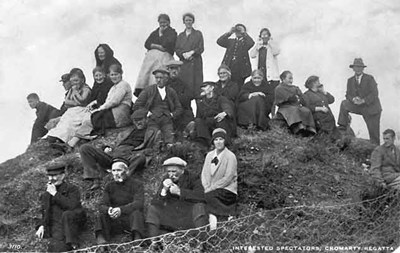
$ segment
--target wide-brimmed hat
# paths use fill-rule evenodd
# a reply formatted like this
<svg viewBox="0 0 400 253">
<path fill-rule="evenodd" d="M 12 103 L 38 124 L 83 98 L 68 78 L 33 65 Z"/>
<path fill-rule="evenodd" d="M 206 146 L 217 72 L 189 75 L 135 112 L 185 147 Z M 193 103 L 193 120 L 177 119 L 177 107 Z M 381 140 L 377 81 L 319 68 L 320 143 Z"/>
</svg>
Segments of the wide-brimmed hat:
<svg viewBox="0 0 400 253">
<path fill-rule="evenodd" d="M 350 68 L 352 68 L 356 66 L 359 67 L 366 67 L 368 66 L 364 65 L 362 58 L 355 58 L 353 64 L 349 65 Z"/>
<path fill-rule="evenodd" d="M 169 75 L 169 71 L 165 66 L 161 66 L 163 67 L 160 67 L 153 71 L 152 74 L 155 75 L 157 73 L 164 73 Z"/>
<path fill-rule="evenodd" d="M 173 166 L 186 167 L 187 163 L 187 162 L 182 159 L 178 157 L 172 157 L 164 161 L 163 165 L 161 166 Z"/>
<path fill-rule="evenodd" d="M 166 63 L 166 67 L 178 67 L 184 64 L 182 63 L 184 62 L 175 60 L 171 60 Z"/>
<path fill-rule="evenodd" d="M 46 168 L 47 174 L 48 175 L 56 175 L 64 173 L 66 168 L 64 167 L 66 167 L 64 163 L 56 163 L 51 165 Z"/>
</svg>

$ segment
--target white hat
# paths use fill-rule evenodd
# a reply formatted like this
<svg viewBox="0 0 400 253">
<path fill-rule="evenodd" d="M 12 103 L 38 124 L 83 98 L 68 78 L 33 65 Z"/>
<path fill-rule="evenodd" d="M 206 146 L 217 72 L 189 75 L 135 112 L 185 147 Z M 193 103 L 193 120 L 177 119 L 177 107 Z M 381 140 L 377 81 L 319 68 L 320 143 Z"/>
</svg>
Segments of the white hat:
<svg viewBox="0 0 400 253">
<path fill-rule="evenodd" d="M 182 159 L 178 157 L 172 157 L 164 161 L 163 166 L 171 166 L 175 165 L 176 166 L 186 167 L 187 163 L 187 162 Z"/>
</svg>

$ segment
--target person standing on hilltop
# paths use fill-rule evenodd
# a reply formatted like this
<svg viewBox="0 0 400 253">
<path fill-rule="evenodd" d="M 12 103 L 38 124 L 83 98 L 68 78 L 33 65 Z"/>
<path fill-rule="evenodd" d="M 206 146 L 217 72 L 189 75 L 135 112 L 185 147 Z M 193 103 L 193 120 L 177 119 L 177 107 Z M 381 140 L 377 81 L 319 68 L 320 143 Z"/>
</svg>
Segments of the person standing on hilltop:
<svg viewBox="0 0 400 253">
<path fill-rule="evenodd" d="M 108 44 L 99 44 L 95 50 L 94 55 L 95 55 L 96 65 L 97 67 L 101 67 L 107 72 L 106 74 L 108 75 L 110 71 L 109 68 L 112 65 L 117 65 L 121 67 L 122 69 L 122 65 L 114 56 L 114 52 Z"/>
<path fill-rule="evenodd" d="M 366 66 L 361 58 L 355 58 L 353 63 L 349 67 L 353 69 L 355 75 L 349 78 L 347 82 L 346 100 L 342 101 L 340 108 L 339 116 L 338 120 L 339 130 L 346 130 L 349 125 L 349 113 L 353 113 L 362 115 L 367 126 L 371 143 L 378 145 L 380 144 L 380 138 L 379 134 L 380 128 L 380 121 L 382 109 L 378 94 L 377 84 L 373 76 L 364 73 L 364 69 Z"/>
<path fill-rule="evenodd" d="M 47 133 L 48 131 L 45 127 L 45 126 L 49 121 L 51 119 L 60 116 L 60 111 L 52 106 L 44 102 L 40 101 L 39 97 L 36 93 L 32 93 L 27 96 L 27 100 L 29 105 L 32 109 L 36 109 L 36 113 L 37 117 L 32 128 L 31 140 L 31 144 L 37 141 Z"/>
</svg>

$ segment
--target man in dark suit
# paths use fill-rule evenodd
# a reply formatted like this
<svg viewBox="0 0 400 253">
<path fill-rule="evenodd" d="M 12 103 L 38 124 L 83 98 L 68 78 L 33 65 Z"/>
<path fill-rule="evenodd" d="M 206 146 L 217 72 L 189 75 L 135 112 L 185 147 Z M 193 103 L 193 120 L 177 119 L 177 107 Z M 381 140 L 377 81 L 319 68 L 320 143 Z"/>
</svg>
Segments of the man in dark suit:
<svg viewBox="0 0 400 253">
<path fill-rule="evenodd" d="M 377 84 L 373 76 L 363 73 L 365 66 L 361 58 L 355 58 L 354 63 L 349 66 L 355 73 L 354 77 L 349 78 L 347 84 L 346 100 L 343 100 L 340 107 L 340 111 L 338 121 L 339 129 L 344 130 L 348 127 L 350 118 L 349 117 L 349 113 L 355 113 L 363 116 L 367 126 L 370 138 L 370 142 L 379 145 L 380 141 L 380 118 L 382 109 L 378 95 Z"/>
<path fill-rule="evenodd" d="M 78 244 L 79 232 L 86 220 L 86 215 L 84 210 L 81 205 L 80 198 L 80 192 L 77 186 L 65 182 L 65 164 L 55 164 L 47 167 L 48 182 L 46 192 L 41 195 L 42 209 L 42 220 L 37 229 L 36 235 L 39 239 L 46 238 L 50 238 L 50 243 L 48 247 L 48 252 L 61 252 L 78 249 Z"/>
</svg>

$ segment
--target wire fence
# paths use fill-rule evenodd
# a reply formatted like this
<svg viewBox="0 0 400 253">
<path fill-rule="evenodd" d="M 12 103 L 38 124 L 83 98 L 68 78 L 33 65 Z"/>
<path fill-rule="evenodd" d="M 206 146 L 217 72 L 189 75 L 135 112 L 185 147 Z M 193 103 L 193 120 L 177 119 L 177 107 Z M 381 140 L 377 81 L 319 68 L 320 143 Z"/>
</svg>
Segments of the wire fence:
<svg viewBox="0 0 400 253">
<path fill-rule="evenodd" d="M 188 230 L 175 232 L 152 238 L 119 244 L 99 245 L 77 250 L 76 252 L 167 252 L 175 253 L 192 252 L 273 252 L 281 251 L 292 252 L 322 252 L 326 251 L 347 252 L 391 252 L 400 245 L 400 196 L 398 192 L 390 191 L 378 197 L 360 202 L 340 205 L 324 206 L 299 206 L 260 211 L 228 221 L 218 223 L 217 229 L 210 231 L 209 226 Z"/>
</svg>

